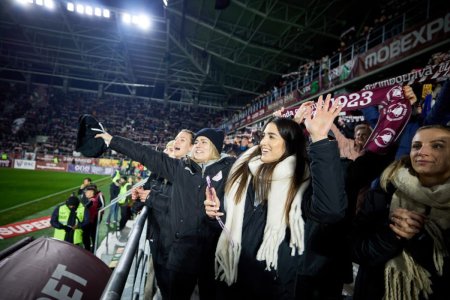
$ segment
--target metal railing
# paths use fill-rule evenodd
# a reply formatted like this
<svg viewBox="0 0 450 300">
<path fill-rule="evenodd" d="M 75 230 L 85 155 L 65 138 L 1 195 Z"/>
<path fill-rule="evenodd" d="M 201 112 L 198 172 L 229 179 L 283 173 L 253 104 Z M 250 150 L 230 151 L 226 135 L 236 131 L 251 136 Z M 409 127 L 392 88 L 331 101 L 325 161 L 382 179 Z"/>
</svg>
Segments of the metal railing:
<svg viewBox="0 0 450 300">
<path fill-rule="evenodd" d="M 116 268 L 115 268 L 101 297 L 101 300 L 117 300 L 121 298 L 128 277 L 134 260 L 135 264 L 135 269 L 132 288 L 133 290 L 132 295 L 133 293 L 132 299 L 139 299 L 139 295 L 145 286 L 146 280 L 146 267 L 148 267 L 148 262 L 150 258 L 150 253 L 146 250 L 145 243 L 145 236 L 141 234 L 143 233 L 147 223 L 148 208 L 144 206 L 140 213 L 138 218 L 132 229 L 124 250 Z M 138 242 L 144 237 L 144 241 L 142 244 Z"/>
<path fill-rule="evenodd" d="M 111 201 L 109 204 L 103 207 L 98 211 L 98 215 L 101 216 L 106 209 L 110 208 L 121 200 L 131 195 L 132 189 L 143 186 L 147 181 L 148 177 L 144 179 L 133 185 L 131 189 L 127 191 L 127 193 L 120 195 L 113 199 Z M 100 225 L 102 218 L 98 217 L 100 218 L 97 218 L 97 223 L 95 239 L 94 252 L 95 253 L 98 248 L 99 233 Z M 108 239 L 108 235 L 106 235 L 107 240 Z"/>
</svg>

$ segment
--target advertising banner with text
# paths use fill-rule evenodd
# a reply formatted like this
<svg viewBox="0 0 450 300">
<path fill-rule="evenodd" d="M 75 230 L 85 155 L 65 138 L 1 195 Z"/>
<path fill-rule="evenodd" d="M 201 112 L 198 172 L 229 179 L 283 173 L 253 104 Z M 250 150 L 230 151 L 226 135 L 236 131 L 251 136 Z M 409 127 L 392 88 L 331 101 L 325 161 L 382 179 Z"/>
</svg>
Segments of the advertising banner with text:
<svg viewBox="0 0 450 300">
<path fill-rule="evenodd" d="M 50 216 L 44 216 L 46 217 L 37 218 L 5 225 L 0 226 L 0 240 L 22 235 L 32 232 L 48 228 L 50 227 Z"/>
<path fill-rule="evenodd" d="M 47 170 L 56 171 L 65 172 L 67 168 L 67 164 L 65 163 L 53 163 L 45 161 L 37 161 L 36 164 L 36 170 Z"/>
<path fill-rule="evenodd" d="M 11 166 L 11 161 L 9 160 L 0 160 L 0 167 L 5 167 L 7 168 Z"/>
<path fill-rule="evenodd" d="M 450 13 L 445 14 L 447 15 L 432 20 L 422 25 L 417 26 L 409 31 L 398 35 L 371 49 L 359 57 L 357 75 L 360 76 L 404 58 L 421 50 L 437 44 L 440 42 L 447 41 L 450 37 Z"/>
<path fill-rule="evenodd" d="M 18 169 L 22 169 L 33 170 L 35 169 L 36 162 L 31 160 L 14 159 L 14 168 Z"/>
</svg>

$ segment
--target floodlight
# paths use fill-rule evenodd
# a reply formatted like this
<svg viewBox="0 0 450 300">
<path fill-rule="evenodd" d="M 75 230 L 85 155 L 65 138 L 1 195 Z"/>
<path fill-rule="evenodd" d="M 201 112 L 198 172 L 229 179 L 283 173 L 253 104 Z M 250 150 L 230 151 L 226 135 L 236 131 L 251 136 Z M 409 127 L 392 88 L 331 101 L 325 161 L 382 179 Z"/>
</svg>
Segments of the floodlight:
<svg viewBox="0 0 450 300">
<path fill-rule="evenodd" d="M 73 12 L 75 11 L 75 7 L 73 3 L 72 2 L 68 2 L 67 5 L 67 10 Z"/>
<path fill-rule="evenodd" d="M 130 24 L 131 22 L 131 18 L 130 14 L 126 13 L 123 13 L 122 17 L 122 21 L 127 24 Z"/>
<path fill-rule="evenodd" d="M 132 23 L 136 25 L 140 24 L 140 16 L 134 15 L 132 17 Z"/>
<path fill-rule="evenodd" d="M 92 17 L 93 13 L 93 8 L 91 6 L 87 6 L 86 5 L 85 10 L 86 15 L 91 15 Z"/>
<path fill-rule="evenodd" d="M 108 18 L 110 18 L 110 11 L 107 9 L 103 9 L 103 17 Z"/>
<path fill-rule="evenodd" d="M 101 8 L 97 7 L 95 7 L 94 12 L 95 16 L 100 17 L 102 16 L 102 12 Z"/>
<path fill-rule="evenodd" d="M 37 0 L 34 2 L 38 5 L 43 6 L 44 2 L 43 4 L 43 0 Z"/>
<path fill-rule="evenodd" d="M 45 7 L 49 9 L 53 9 L 54 8 L 54 4 L 53 0 L 44 0 L 44 3 Z"/>
<path fill-rule="evenodd" d="M 16 0 L 16 2 L 22 5 L 26 5 L 28 1 L 26 0 Z M 33 2 L 34 1 L 31 1 L 31 5 Z"/>
<path fill-rule="evenodd" d="M 150 26 L 150 20 L 148 16 L 142 15 L 140 16 L 139 17 L 139 21 L 137 25 L 141 28 L 144 29 L 148 29 Z"/>
<path fill-rule="evenodd" d="M 77 3 L 76 8 L 77 13 L 84 14 L 84 6 L 80 4 L 78 4 Z"/>
<path fill-rule="evenodd" d="M 163 3 L 166 8 L 168 5 L 168 0 L 163 0 Z"/>
</svg>

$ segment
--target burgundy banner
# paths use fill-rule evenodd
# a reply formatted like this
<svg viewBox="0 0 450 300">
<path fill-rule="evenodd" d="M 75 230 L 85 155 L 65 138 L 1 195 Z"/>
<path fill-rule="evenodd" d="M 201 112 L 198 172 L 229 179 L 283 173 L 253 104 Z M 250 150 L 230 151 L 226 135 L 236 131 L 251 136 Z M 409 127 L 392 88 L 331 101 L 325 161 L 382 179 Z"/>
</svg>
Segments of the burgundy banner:
<svg viewBox="0 0 450 300">
<path fill-rule="evenodd" d="M 441 63 L 436 65 L 430 65 L 418 70 L 415 70 L 412 72 L 387 79 L 370 84 L 366 85 L 364 89 L 372 89 L 376 88 L 381 87 L 391 86 L 395 84 L 401 84 L 405 83 L 411 85 L 415 82 L 422 82 L 426 80 L 435 80 L 444 78 L 449 76 L 450 66 L 450 61 L 445 61 Z"/>
<path fill-rule="evenodd" d="M 364 148 L 372 152 L 380 153 L 384 153 L 387 147 L 393 143 L 397 139 L 409 120 L 412 110 L 411 105 L 408 100 L 404 98 L 402 86 L 397 85 L 395 86 L 378 88 L 371 90 L 365 90 L 345 95 L 340 95 L 336 98 L 332 98 L 332 102 L 337 101 L 343 106 L 342 110 L 343 112 L 362 109 L 373 106 L 381 106 L 379 119 L 377 125 L 366 143 Z M 285 110 L 281 117 L 287 117 L 294 116 L 299 107 L 295 107 Z"/>
<path fill-rule="evenodd" d="M 35 169 L 38 170 L 47 170 L 64 172 L 67 171 L 67 164 L 65 163 L 54 163 L 43 161 L 38 161 L 37 160 Z"/>
</svg>

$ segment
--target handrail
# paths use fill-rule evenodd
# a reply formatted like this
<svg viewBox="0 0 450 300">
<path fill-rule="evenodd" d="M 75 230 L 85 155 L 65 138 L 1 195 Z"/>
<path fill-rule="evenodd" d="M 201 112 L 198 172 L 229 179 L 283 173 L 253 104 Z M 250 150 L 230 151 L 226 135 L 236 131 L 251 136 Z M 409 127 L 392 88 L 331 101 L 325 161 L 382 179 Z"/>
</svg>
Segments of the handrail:
<svg viewBox="0 0 450 300">
<path fill-rule="evenodd" d="M 123 253 L 119 261 L 117 266 L 111 276 L 100 299 L 103 300 L 118 300 L 120 299 L 133 261 L 146 220 L 147 220 L 148 208 L 144 206 L 139 215 L 139 217 L 133 227 L 129 238 L 127 242 Z"/>
<path fill-rule="evenodd" d="M 144 185 L 147 181 L 149 177 L 146 178 L 133 185 L 131 189 L 126 192 L 125 194 L 119 195 L 115 198 L 111 200 L 111 202 L 107 205 L 103 207 L 98 211 L 98 215 L 101 216 L 102 212 L 106 210 L 108 208 L 115 204 L 120 200 L 127 197 L 132 194 L 132 189 L 140 187 Z M 98 243 L 99 228 L 101 222 L 101 218 L 97 218 L 97 223 L 94 248 L 94 254 L 97 249 Z"/>
</svg>

